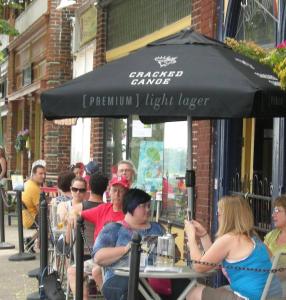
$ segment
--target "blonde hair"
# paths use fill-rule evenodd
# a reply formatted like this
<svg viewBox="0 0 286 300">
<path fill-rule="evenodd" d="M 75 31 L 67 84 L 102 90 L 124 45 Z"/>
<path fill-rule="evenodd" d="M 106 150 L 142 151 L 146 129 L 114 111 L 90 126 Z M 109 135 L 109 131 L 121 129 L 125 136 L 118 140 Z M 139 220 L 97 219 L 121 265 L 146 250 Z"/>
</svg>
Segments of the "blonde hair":
<svg viewBox="0 0 286 300">
<path fill-rule="evenodd" d="M 274 206 L 279 206 L 283 207 L 286 212 L 286 195 L 280 195 L 282 196 L 278 196 L 274 201 Z"/>
<path fill-rule="evenodd" d="M 256 234 L 253 228 L 254 224 L 253 215 L 247 199 L 239 196 L 225 196 L 220 199 L 218 203 L 218 208 L 221 215 L 221 219 L 219 223 L 219 229 L 218 227 L 217 237 L 220 237 L 226 233 L 241 234 L 251 237 Z"/>
</svg>

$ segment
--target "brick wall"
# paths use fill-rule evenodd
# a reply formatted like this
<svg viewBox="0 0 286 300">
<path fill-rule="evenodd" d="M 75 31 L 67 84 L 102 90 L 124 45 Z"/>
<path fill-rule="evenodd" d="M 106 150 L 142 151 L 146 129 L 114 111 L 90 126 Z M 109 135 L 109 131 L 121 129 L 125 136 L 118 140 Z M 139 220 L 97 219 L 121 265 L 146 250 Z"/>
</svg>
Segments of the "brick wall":
<svg viewBox="0 0 286 300">
<path fill-rule="evenodd" d="M 96 160 L 100 165 L 102 167 L 104 163 L 103 161 L 104 143 L 104 118 L 91 118 L 91 130 L 90 153 L 90 158 Z M 98 7 L 97 16 L 97 23 L 96 48 L 93 59 L 94 64 L 93 67 L 95 69 L 101 65 L 106 63 L 106 55 L 105 57 L 106 49 L 106 13 L 105 9 Z"/>
<path fill-rule="evenodd" d="M 211 222 L 212 200 L 212 189 L 213 185 L 212 178 L 213 169 L 212 162 L 212 153 L 213 149 L 212 138 L 212 121 L 193 121 L 193 154 L 194 166 L 196 170 L 196 194 L 197 198 L 196 207 L 196 218 L 208 228 L 210 228 Z M 212 0 L 192 0 L 192 26 L 198 31 L 211 37 L 215 37 L 216 19 L 216 1 Z"/>
<path fill-rule="evenodd" d="M 72 30 L 70 17 L 74 16 L 74 11 L 75 7 L 71 6 L 70 8 L 57 11 L 56 8 L 59 4 L 59 0 L 49 0 L 49 22 L 47 35 L 48 39 L 47 44 L 47 54 L 46 59 L 47 63 L 46 76 L 46 88 L 52 88 L 57 86 L 72 78 L 72 65 L 71 42 L 71 30 Z M 50 121 L 44 120 L 43 131 L 43 142 L 42 147 L 44 159 L 47 163 L 47 169 L 48 175 L 56 175 L 67 168 L 70 163 L 71 128 L 67 126 L 59 126 Z"/>
</svg>

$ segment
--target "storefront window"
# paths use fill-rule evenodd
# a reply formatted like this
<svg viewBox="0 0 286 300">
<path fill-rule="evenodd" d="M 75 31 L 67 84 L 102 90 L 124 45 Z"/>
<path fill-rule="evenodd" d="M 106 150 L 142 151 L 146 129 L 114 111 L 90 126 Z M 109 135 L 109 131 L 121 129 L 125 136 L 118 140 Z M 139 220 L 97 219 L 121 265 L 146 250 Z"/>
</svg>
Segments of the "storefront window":
<svg viewBox="0 0 286 300">
<path fill-rule="evenodd" d="M 82 163 L 87 164 L 90 160 L 90 137 L 91 123 L 91 119 L 89 118 L 79 118 L 76 125 L 72 126 L 71 146 L 71 163 L 84 162 Z"/>
<path fill-rule="evenodd" d="M 157 198 L 163 200 L 160 204 L 160 217 L 167 219 L 173 222 L 182 222 L 185 216 L 185 209 L 187 201 L 186 190 L 184 179 L 186 167 L 187 143 L 187 122 L 174 122 L 148 125 L 144 125 L 138 118 L 133 118 L 132 127 L 131 158 L 137 169 L 137 177 L 136 186 L 143 189 L 152 195 L 153 200 Z M 156 204 L 154 207 L 154 215 L 156 212 Z"/>
<path fill-rule="evenodd" d="M 274 1 L 263 0 L 258 3 L 255 1 L 241 1 L 241 7 L 238 22 L 237 32 L 235 38 L 239 40 L 251 40 L 265 47 L 272 47 L 275 45 L 276 37 L 276 21 L 269 14 L 269 13 L 274 17 L 277 13 L 277 8 L 273 5 Z"/>
</svg>

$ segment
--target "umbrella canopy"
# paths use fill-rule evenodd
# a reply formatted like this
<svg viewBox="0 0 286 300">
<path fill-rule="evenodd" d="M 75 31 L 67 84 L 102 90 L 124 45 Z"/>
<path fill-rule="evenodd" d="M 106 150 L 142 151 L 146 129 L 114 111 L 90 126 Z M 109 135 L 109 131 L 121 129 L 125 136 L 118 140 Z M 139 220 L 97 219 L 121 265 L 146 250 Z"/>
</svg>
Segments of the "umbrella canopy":
<svg viewBox="0 0 286 300">
<path fill-rule="evenodd" d="M 246 117 L 269 117 L 286 115 L 286 95 L 280 88 L 279 81 L 269 68 L 250 59 L 236 53 L 223 43 L 199 34 L 190 29 L 157 41 L 127 56 L 105 65 L 95 70 L 66 83 L 59 87 L 44 92 L 41 96 L 42 108 L 44 115 L 47 119 L 54 119 L 76 117 L 125 117 L 131 114 L 137 114 L 147 121 L 160 121 L 185 119 L 189 115 L 196 119 Z"/>
<path fill-rule="evenodd" d="M 57 88 L 46 91 L 41 95 L 41 103 L 44 116 L 48 119 L 56 119 L 76 117 L 125 117 L 132 114 L 138 114 L 142 121 L 147 123 L 188 119 L 188 138 L 186 184 L 188 191 L 188 207 L 192 218 L 194 209 L 194 191 L 195 175 L 192 169 L 192 118 L 201 119 L 247 117 L 271 117 L 286 116 L 286 95 L 281 89 L 277 78 L 270 69 L 252 60 L 238 54 L 224 44 L 195 32 L 189 29 L 150 44 L 134 53 L 98 68 L 93 71 L 68 82 Z"/>
</svg>

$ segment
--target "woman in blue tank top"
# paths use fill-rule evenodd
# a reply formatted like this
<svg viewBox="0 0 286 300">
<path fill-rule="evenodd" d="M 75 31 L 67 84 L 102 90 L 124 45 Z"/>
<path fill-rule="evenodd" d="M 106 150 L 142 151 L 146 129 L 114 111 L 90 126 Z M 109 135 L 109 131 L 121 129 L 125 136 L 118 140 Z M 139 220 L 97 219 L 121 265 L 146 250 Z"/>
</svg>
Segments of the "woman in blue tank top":
<svg viewBox="0 0 286 300">
<path fill-rule="evenodd" d="M 229 281 L 231 290 L 223 287 L 216 289 L 200 285 L 191 290 L 187 296 L 187 300 L 195 300 L 199 299 L 206 300 L 210 299 L 215 300 L 237 300 L 241 299 L 250 300 L 260 300 L 269 272 L 256 272 L 252 270 L 246 270 L 246 268 L 255 269 L 271 269 L 271 260 L 267 249 L 257 236 L 253 229 L 254 225 L 252 212 L 247 200 L 241 197 L 235 196 L 227 196 L 220 199 L 218 206 L 218 218 L 219 226 L 217 234 L 217 238 L 213 244 L 206 230 L 201 224 L 194 220 L 190 221 L 185 221 L 185 229 L 188 240 L 188 245 L 190 252 L 191 259 L 203 262 L 210 262 L 216 264 L 222 263 L 223 267 L 223 272 Z M 272 295 L 281 296 L 281 288 L 277 279 L 278 278 L 274 278 L 271 290 Z M 193 268 L 198 272 L 206 272 L 215 268 L 212 266 L 198 264 L 193 264 Z M 206 254 L 202 255 L 196 240 L 198 236 Z"/>
</svg>

